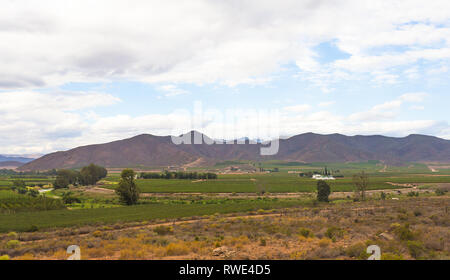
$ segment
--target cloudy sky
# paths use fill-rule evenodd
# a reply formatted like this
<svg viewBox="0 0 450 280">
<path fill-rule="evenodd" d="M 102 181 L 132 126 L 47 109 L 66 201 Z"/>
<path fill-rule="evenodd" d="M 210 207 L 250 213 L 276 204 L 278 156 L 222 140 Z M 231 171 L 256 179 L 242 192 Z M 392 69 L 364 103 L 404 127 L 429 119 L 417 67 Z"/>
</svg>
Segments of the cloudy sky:
<svg viewBox="0 0 450 280">
<path fill-rule="evenodd" d="M 315 0 L 272 1 L 260 0 L 123 1 L 109 0 L 46 1 L 0 0 L 0 154 L 46 153 L 82 145 L 121 139 L 143 133 L 168 135 L 177 127 L 186 131 L 195 128 L 214 135 L 215 129 L 227 120 L 205 119 L 200 127 L 195 127 L 183 111 L 193 111 L 196 104 L 201 104 L 203 110 L 271 110 L 279 112 L 278 132 L 284 136 L 307 132 L 400 136 L 416 133 L 433 135 L 450 139 L 450 0 L 327 1 Z M 236 128 L 236 136 L 244 136 L 245 129 Z M 233 123 L 240 123 L 238 112 Z"/>
</svg>

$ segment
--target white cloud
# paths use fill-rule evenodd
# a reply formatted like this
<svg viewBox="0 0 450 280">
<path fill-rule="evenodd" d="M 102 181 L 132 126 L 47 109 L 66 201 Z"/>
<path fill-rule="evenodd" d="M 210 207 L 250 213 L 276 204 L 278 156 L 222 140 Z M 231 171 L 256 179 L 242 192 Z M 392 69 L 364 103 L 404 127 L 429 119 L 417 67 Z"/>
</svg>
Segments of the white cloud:
<svg viewBox="0 0 450 280">
<path fill-rule="evenodd" d="M 6 153 L 38 153 L 54 149 L 60 146 L 65 147 L 71 143 L 72 139 L 81 136 L 92 120 L 88 115 L 84 116 L 78 111 L 113 104 L 119 102 L 119 99 L 108 94 L 91 92 L 57 92 L 47 93 L 24 91 L 19 91 L 15 92 L 1 92 L 2 101 L 0 104 L 0 117 L 2 121 L 0 124 L 0 133 L 2 136 L 0 140 L 1 152 Z"/>
<path fill-rule="evenodd" d="M 326 102 L 322 102 L 317 105 L 320 107 L 328 107 L 336 103 L 334 102 L 336 101 L 330 101 Z"/>
<path fill-rule="evenodd" d="M 399 76 L 395 74 L 390 74 L 384 71 L 373 71 L 372 73 L 373 77 L 372 81 L 379 84 L 394 84 L 398 82 L 398 80 Z"/>
<path fill-rule="evenodd" d="M 443 65 L 437 68 L 434 68 L 430 69 L 427 71 L 427 75 L 432 76 L 447 73 L 449 71 L 449 67 L 447 65 Z"/>
<path fill-rule="evenodd" d="M 417 66 L 415 66 L 403 71 L 403 75 L 405 75 L 408 79 L 413 80 L 418 79 L 420 76 L 419 70 Z"/>
<path fill-rule="evenodd" d="M 179 88 L 175 85 L 170 84 L 166 85 L 163 85 L 157 88 L 161 91 L 165 92 L 164 96 L 169 97 L 177 96 L 179 95 L 188 94 L 189 92 L 185 90 Z"/>
<path fill-rule="evenodd" d="M 428 95 L 428 94 L 423 92 L 420 92 L 416 93 L 407 93 L 400 96 L 399 100 L 407 102 L 418 103 L 422 102 Z"/>
<path fill-rule="evenodd" d="M 450 2 L 446 0 L 436 0 L 424 5 L 420 0 L 394 1 L 308 1 L 289 1 L 276 2 L 267 0 L 221 1 L 195 0 L 184 3 L 177 1 L 142 1 L 99 0 L 95 2 L 84 0 L 70 2 L 43 0 L 38 2 L 25 0 L 19 1 L 5 0 L 0 11 L 0 42 L 7 42 L 0 45 L 0 89 L 29 88 L 60 85 L 69 82 L 109 81 L 117 79 L 128 79 L 156 83 L 220 83 L 232 86 L 242 83 L 266 83 L 284 64 L 294 63 L 304 72 L 330 76 L 321 87 L 327 92 L 333 89 L 326 84 L 350 74 L 342 72 L 358 72 L 378 71 L 387 72 L 385 76 L 377 76 L 393 81 L 390 68 L 413 63 L 419 60 L 439 61 L 450 58 L 450 27 Z M 318 43 L 332 41 L 352 57 L 330 64 L 328 71 L 318 60 L 318 55 L 313 49 Z M 384 46 L 407 47 L 405 51 L 382 52 L 373 50 Z M 317 77 L 313 81 L 317 82 L 321 79 Z"/>
<path fill-rule="evenodd" d="M 311 106 L 307 104 L 302 104 L 298 105 L 288 106 L 283 108 L 285 112 L 286 111 L 296 113 L 303 113 L 310 110 L 311 108 Z"/>
<path fill-rule="evenodd" d="M 425 107 L 424 106 L 414 105 L 410 107 L 410 109 L 420 111 L 425 109 Z"/>
<path fill-rule="evenodd" d="M 369 110 L 352 114 L 349 117 L 350 120 L 355 121 L 368 121 L 387 120 L 391 120 L 397 117 L 399 114 L 401 106 L 405 103 L 419 103 L 423 101 L 429 94 L 422 92 L 417 93 L 407 93 L 400 96 L 397 99 L 380 104 L 374 106 Z M 417 104 L 415 108 L 416 109 L 420 107 Z"/>
<path fill-rule="evenodd" d="M 105 117 L 89 111 L 99 106 L 115 104 L 121 100 L 109 94 L 92 92 L 46 92 L 65 83 L 125 81 L 133 80 L 156 84 L 159 91 L 167 97 L 189 93 L 178 86 L 183 83 L 236 85 L 243 84 L 263 84 L 274 80 L 286 65 L 294 65 L 297 77 L 327 93 L 335 91 L 334 84 L 341 81 L 358 82 L 365 78 L 376 84 L 398 84 L 405 78 L 412 80 L 424 75 L 429 82 L 434 76 L 446 76 L 450 62 L 450 0 L 429 1 L 425 6 L 421 0 L 378 1 L 366 0 L 344 1 L 305 1 L 235 0 L 223 1 L 193 0 L 188 2 L 133 0 L 63 1 L 3 0 L 0 12 L 0 88 L 0 134 L 0 152 L 14 153 L 45 152 L 87 144 L 114 140 L 147 132 L 163 135 L 170 134 L 171 124 L 180 123 L 187 128 L 186 117 L 179 114 L 150 114 L 139 116 L 120 114 Z M 307 104 L 287 106 L 282 124 L 283 133 L 293 134 L 310 131 L 326 133 L 367 134 L 374 133 L 396 135 L 421 132 L 449 135 L 448 125 L 429 120 L 396 120 L 405 105 L 414 110 L 422 109 L 426 93 L 408 93 L 390 101 L 371 107 L 366 111 L 339 115 L 321 110 L 333 104 L 329 102 L 318 103 L 319 111 Z M 348 54 L 349 58 L 324 62 L 315 47 L 322 42 L 332 42 L 340 50 Z"/>
</svg>

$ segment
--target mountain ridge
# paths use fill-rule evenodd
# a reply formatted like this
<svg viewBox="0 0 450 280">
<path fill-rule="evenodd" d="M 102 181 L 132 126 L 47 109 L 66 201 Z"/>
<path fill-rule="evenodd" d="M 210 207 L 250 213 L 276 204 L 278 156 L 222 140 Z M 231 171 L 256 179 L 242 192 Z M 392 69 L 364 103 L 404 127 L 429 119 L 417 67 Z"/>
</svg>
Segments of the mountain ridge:
<svg viewBox="0 0 450 280">
<path fill-rule="evenodd" d="M 150 134 L 142 134 L 129 138 L 106 143 L 81 146 L 65 151 L 50 153 L 18 168 L 23 171 L 34 170 L 46 170 L 56 168 L 77 168 L 90 163 L 94 163 L 107 167 L 159 166 L 184 165 L 198 161 L 210 164 L 225 160 L 279 160 L 309 162 L 351 162 L 371 160 L 379 160 L 392 163 L 409 162 L 450 162 L 450 141 L 433 136 L 414 134 L 403 137 L 391 137 L 380 135 L 362 135 L 348 136 L 340 134 L 316 134 L 310 132 L 279 140 L 279 152 L 272 156 L 260 156 L 261 143 L 250 144 L 247 137 L 244 144 L 215 144 L 211 145 L 204 142 L 193 145 L 183 144 L 177 145 L 172 143 L 171 136 L 158 136 Z M 190 137 L 192 144 L 195 137 L 209 137 L 197 131 L 191 131 L 181 136 Z"/>
<path fill-rule="evenodd" d="M 23 163 L 27 163 L 33 161 L 35 158 L 19 156 L 11 155 L 0 155 L 0 162 L 19 162 L 23 164 Z"/>
</svg>

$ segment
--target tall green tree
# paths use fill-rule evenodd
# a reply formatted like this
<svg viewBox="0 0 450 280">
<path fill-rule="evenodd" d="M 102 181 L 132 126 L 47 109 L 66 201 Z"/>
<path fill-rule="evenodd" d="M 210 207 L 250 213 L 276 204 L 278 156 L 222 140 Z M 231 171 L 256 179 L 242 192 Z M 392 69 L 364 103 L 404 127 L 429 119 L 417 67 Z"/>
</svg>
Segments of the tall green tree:
<svg viewBox="0 0 450 280">
<path fill-rule="evenodd" d="M 139 198 L 139 194 L 140 192 L 137 186 L 135 181 L 135 177 L 136 173 L 131 169 L 124 169 L 121 173 L 121 180 L 120 180 L 118 188 L 117 187 L 116 192 L 119 196 L 119 198 L 121 202 L 127 205 L 132 205 L 137 204 Z"/>
<path fill-rule="evenodd" d="M 82 185 L 95 185 L 98 181 L 107 176 L 107 171 L 105 168 L 91 163 L 91 164 L 82 168 L 80 172 L 80 180 Z"/>
<path fill-rule="evenodd" d="M 21 190 L 26 188 L 26 184 L 25 181 L 21 180 L 22 179 L 18 179 L 13 181 L 12 190 L 17 191 Z"/>
<path fill-rule="evenodd" d="M 69 181 L 66 177 L 62 175 L 58 175 L 53 183 L 54 190 L 55 189 L 67 188 L 69 185 Z"/>
<path fill-rule="evenodd" d="M 329 196 L 331 192 L 331 188 L 330 187 L 325 181 L 321 180 L 320 179 L 317 183 L 317 200 L 323 202 L 329 202 Z"/>
<path fill-rule="evenodd" d="M 80 172 L 73 170 L 63 169 L 61 169 L 57 171 L 57 176 L 60 176 L 65 178 L 70 183 L 68 184 L 76 185 L 80 184 L 81 179 Z"/>
</svg>

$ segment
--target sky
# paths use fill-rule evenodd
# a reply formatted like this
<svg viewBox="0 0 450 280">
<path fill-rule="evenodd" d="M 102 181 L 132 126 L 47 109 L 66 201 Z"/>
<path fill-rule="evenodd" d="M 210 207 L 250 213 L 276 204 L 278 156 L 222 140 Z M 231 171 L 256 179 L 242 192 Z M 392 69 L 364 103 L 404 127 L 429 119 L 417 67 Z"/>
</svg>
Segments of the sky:
<svg viewBox="0 0 450 280">
<path fill-rule="evenodd" d="M 406 136 L 410 134 L 425 134 L 450 139 L 450 1 L 388 0 L 323 1 L 319 0 L 251 1 L 245 0 L 135 1 L 102 0 L 92 1 L 0 0 L 0 154 L 42 154 L 89 144 L 109 142 L 145 133 L 157 135 L 172 135 L 195 129 L 215 138 L 245 137 L 263 138 L 265 123 L 282 138 L 308 132 L 325 134 Z M 196 112 L 202 117 L 196 121 Z"/>
</svg>

